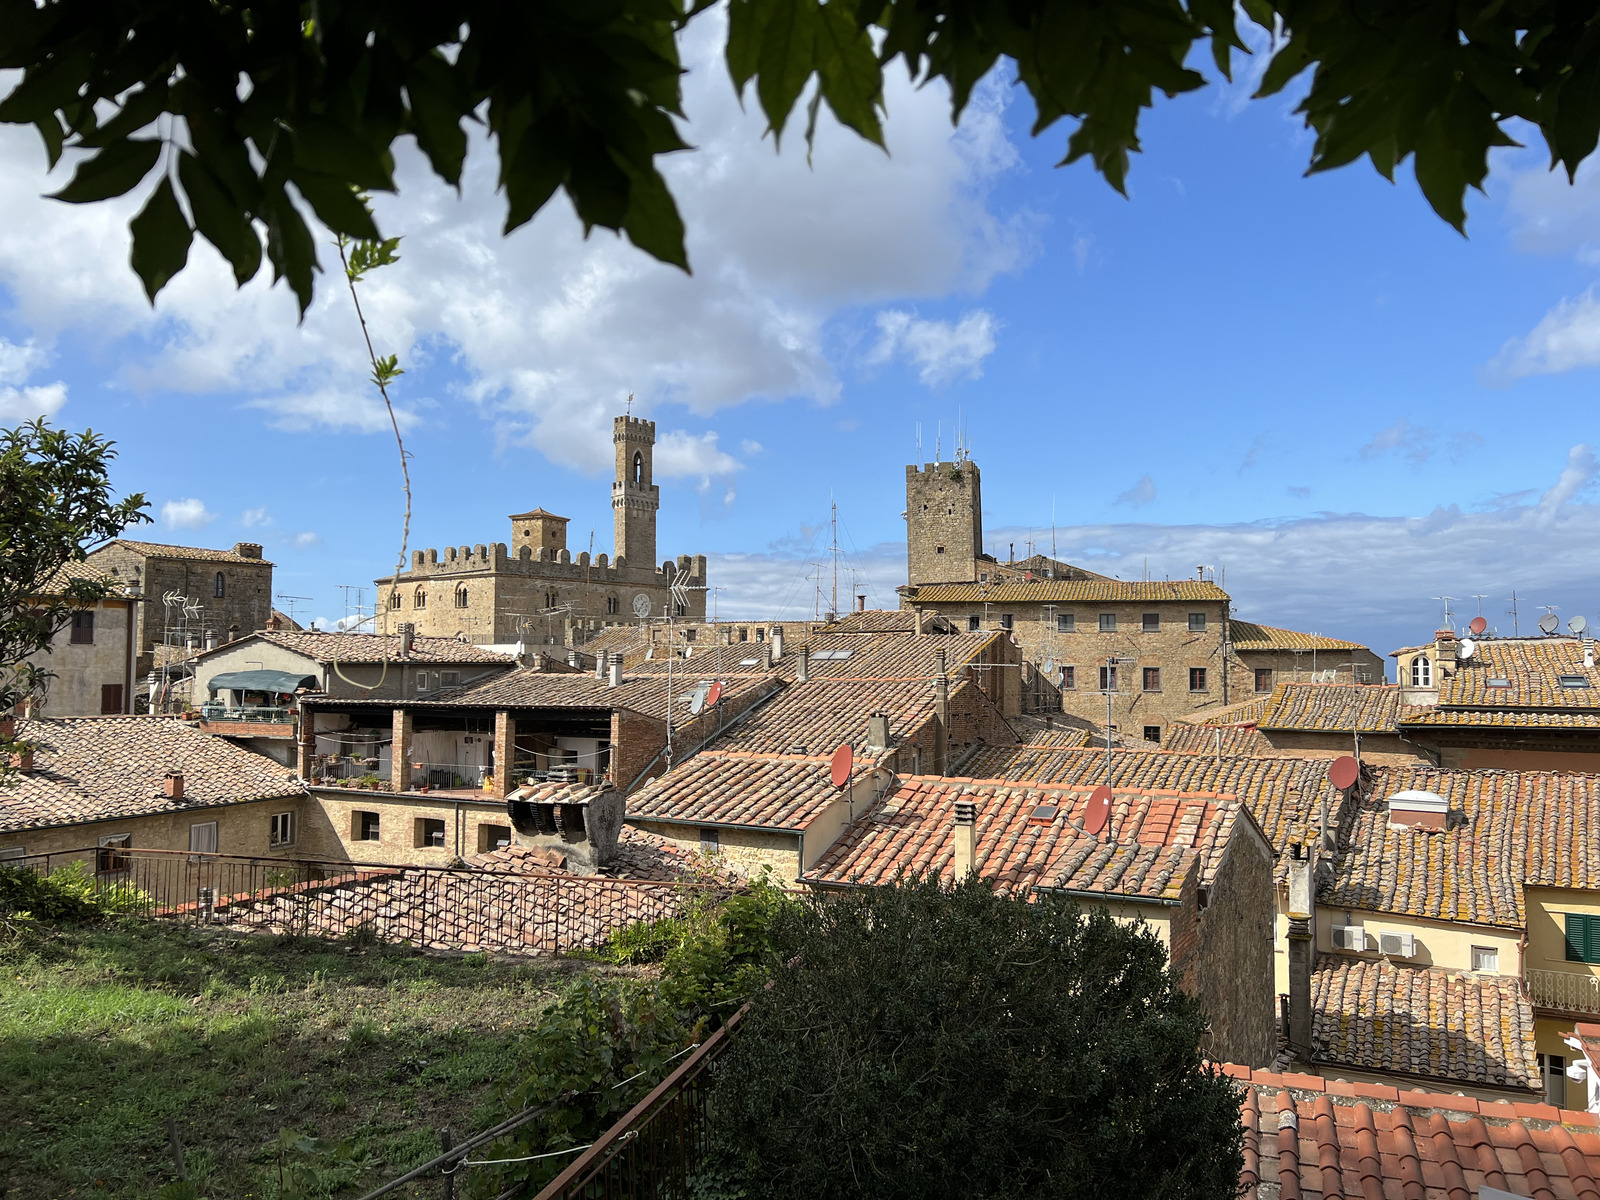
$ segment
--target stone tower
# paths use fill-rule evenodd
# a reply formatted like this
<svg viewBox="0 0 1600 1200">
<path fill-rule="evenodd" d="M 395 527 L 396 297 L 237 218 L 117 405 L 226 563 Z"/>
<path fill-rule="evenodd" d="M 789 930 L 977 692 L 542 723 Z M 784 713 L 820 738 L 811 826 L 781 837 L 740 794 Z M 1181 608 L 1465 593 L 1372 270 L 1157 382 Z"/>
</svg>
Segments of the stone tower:
<svg viewBox="0 0 1600 1200">
<path fill-rule="evenodd" d="M 527 546 L 532 552 L 532 557 L 538 559 L 540 549 L 548 550 L 548 558 L 555 559 L 561 550 L 567 549 L 567 527 L 570 519 L 549 513 L 541 507 L 522 514 L 514 514 L 509 517 L 512 526 L 511 557 L 518 558 L 522 548 Z"/>
<path fill-rule="evenodd" d="M 611 491 L 614 516 L 614 554 L 625 559 L 628 566 L 656 568 L 656 514 L 659 508 L 659 489 L 652 483 L 655 422 L 623 415 L 614 419 L 615 476 Z"/>
<path fill-rule="evenodd" d="M 921 468 L 911 465 L 906 467 L 906 509 L 908 552 L 908 583 L 914 586 L 928 583 L 971 582 L 978 580 L 977 562 L 983 551 L 980 474 L 976 465 L 968 459 L 959 462 L 931 463 Z"/>
</svg>

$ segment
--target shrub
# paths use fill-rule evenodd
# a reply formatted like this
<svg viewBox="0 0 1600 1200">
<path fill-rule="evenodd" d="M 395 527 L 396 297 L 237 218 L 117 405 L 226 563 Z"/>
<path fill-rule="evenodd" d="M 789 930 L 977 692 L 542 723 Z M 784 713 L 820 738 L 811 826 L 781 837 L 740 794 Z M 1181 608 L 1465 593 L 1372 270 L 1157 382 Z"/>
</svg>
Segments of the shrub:
<svg viewBox="0 0 1600 1200">
<path fill-rule="evenodd" d="M 997 897 L 985 882 L 971 880 L 950 890 L 923 880 L 784 907 L 773 927 L 773 950 L 783 962 L 748 1014 L 718 1072 L 714 1125 L 719 1192 L 791 1200 L 850 1196 L 889 1200 L 1150 1196 L 1232 1200 L 1242 1163 L 1237 1091 L 1203 1064 L 1199 1049 L 1204 1023 L 1197 1000 L 1181 991 L 1160 942 L 1149 930 L 1117 924 L 1103 908 L 1086 915 L 1064 897 L 1043 894 L 1033 903 Z"/>
<path fill-rule="evenodd" d="M 94 881 L 83 862 L 75 861 L 46 874 L 24 867 L 0 867 L 0 911 L 10 915 L 26 915 L 37 919 L 57 921 L 78 921 L 96 919 L 104 914 L 95 892 Z"/>
</svg>

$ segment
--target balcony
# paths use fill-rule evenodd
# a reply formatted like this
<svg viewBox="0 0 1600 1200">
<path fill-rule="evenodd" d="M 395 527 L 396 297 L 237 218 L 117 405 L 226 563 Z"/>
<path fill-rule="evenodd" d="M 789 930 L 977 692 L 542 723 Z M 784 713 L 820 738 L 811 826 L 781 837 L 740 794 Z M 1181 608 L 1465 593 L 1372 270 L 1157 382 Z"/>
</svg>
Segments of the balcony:
<svg viewBox="0 0 1600 1200">
<path fill-rule="evenodd" d="M 295 732 L 295 710 L 289 707 L 248 706 L 244 707 L 229 707 L 213 702 L 201 706 L 201 727 L 204 732 L 233 737 L 269 737 L 292 738 Z"/>
<path fill-rule="evenodd" d="M 1566 971 L 1550 971 L 1529 968 L 1526 972 L 1526 981 L 1530 1000 L 1535 1008 L 1578 1014 L 1600 1014 L 1600 979 L 1593 975 Z"/>
</svg>

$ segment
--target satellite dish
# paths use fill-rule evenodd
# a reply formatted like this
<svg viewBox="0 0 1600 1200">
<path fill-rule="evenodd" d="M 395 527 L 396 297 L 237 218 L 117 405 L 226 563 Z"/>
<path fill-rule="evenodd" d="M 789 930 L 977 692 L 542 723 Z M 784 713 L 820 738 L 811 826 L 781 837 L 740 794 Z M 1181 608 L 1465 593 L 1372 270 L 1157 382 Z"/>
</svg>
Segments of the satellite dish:
<svg viewBox="0 0 1600 1200">
<path fill-rule="evenodd" d="M 834 752 L 831 759 L 831 782 L 835 788 L 842 789 L 848 784 L 853 768 L 853 751 L 850 743 L 843 743 Z"/>
<path fill-rule="evenodd" d="M 1360 773 L 1360 765 L 1354 757 L 1342 756 L 1330 763 L 1326 774 L 1333 786 L 1341 790 L 1347 790 L 1358 781 Z"/>
<path fill-rule="evenodd" d="M 694 646 L 690 644 L 685 646 L 683 658 L 687 659 L 692 657 Z"/>
<path fill-rule="evenodd" d="M 648 596 L 643 593 L 638 593 L 632 601 L 632 609 L 636 616 L 642 619 L 650 616 L 652 611 L 652 604 Z"/>
<path fill-rule="evenodd" d="M 654 654 L 654 646 L 650 646 L 647 650 L 645 657 L 646 662 L 647 661 L 653 660 Z"/>
<path fill-rule="evenodd" d="M 718 702 L 723 692 L 723 684 L 719 681 L 711 684 L 705 698 L 705 703 L 706 707 L 714 707 Z"/>
<path fill-rule="evenodd" d="M 1055 674 L 1055 664 L 1053 658 L 1047 658 L 1043 662 L 1041 670 L 1044 675 L 1049 676 Z"/>
<path fill-rule="evenodd" d="M 706 683 L 701 683 L 692 691 L 690 699 L 690 710 L 693 715 L 698 715 L 707 705 L 710 689 L 710 685 Z"/>
<path fill-rule="evenodd" d="M 1539 619 L 1538 626 L 1542 632 L 1548 635 L 1554 633 L 1558 627 L 1559 623 L 1558 619 L 1554 613 L 1547 613 Z"/>
<path fill-rule="evenodd" d="M 1568 623 L 1568 627 L 1573 634 L 1577 635 L 1581 635 L 1587 627 L 1587 622 L 1585 617 L 1580 614 L 1571 618 Z"/>
<path fill-rule="evenodd" d="M 1113 796 L 1109 786 L 1101 785 L 1095 789 L 1088 799 L 1083 818 L 1083 829 L 1091 835 L 1098 835 L 1105 826 L 1109 818 Z"/>
<path fill-rule="evenodd" d="M 1473 636 L 1482 636 L 1488 627 L 1488 622 L 1483 616 L 1477 616 L 1469 624 L 1469 630 Z"/>
<path fill-rule="evenodd" d="M 1457 650 L 1457 658 L 1464 661 L 1470 659 L 1474 654 L 1477 648 L 1476 642 L 1470 638 L 1461 640 Z"/>
</svg>

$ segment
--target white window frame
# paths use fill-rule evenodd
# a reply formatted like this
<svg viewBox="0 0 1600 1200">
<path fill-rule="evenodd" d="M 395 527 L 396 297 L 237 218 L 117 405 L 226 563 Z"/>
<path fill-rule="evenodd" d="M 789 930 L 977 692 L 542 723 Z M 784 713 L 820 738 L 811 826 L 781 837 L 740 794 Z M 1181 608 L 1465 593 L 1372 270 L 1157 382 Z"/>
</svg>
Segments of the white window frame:
<svg viewBox="0 0 1600 1200">
<path fill-rule="evenodd" d="M 271 814 L 269 828 L 269 847 L 291 846 L 295 845 L 297 830 L 296 814 L 292 811 Z M 283 836 L 280 831 L 286 829 L 287 836 Z"/>
<path fill-rule="evenodd" d="M 219 854 L 219 825 L 217 820 L 207 822 L 191 823 L 189 833 L 189 853 L 194 854 Z M 197 845 L 197 834 L 201 834 L 200 841 L 210 841 L 209 847 L 202 845 Z M 202 831 L 210 831 L 207 838 Z"/>
<path fill-rule="evenodd" d="M 1419 688 L 1429 688 L 1433 686 L 1433 662 L 1426 654 L 1419 654 L 1412 659 L 1410 668 L 1411 686 Z"/>
<path fill-rule="evenodd" d="M 1498 974 L 1498 947 L 1471 946 L 1472 968 L 1473 972 L 1492 973 Z M 1480 964 L 1487 959 L 1487 965 Z"/>
</svg>

